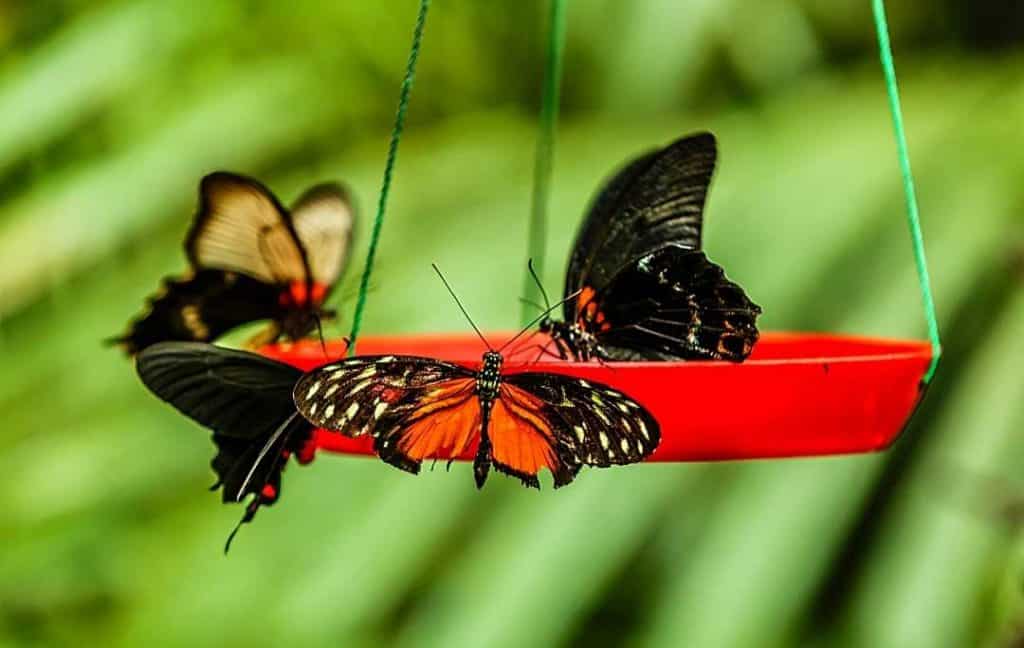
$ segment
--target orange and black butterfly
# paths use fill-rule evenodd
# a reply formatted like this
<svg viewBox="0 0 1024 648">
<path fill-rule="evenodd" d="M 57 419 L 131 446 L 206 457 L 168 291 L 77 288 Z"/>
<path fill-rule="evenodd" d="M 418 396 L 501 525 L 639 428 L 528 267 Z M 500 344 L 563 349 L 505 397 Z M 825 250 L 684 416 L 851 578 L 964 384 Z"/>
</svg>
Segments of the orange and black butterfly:
<svg viewBox="0 0 1024 648">
<path fill-rule="evenodd" d="M 298 410 L 314 425 L 354 437 L 373 435 L 375 452 L 386 462 L 411 473 L 418 473 L 422 462 L 429 459 L 451 460 L 473 451 L 476 485 L 482 487 L 492 466 L 500 472 L 519 478 L 525 485 L 539 488 L 538 472 L 546 468 L 552 473 L 555 488 L 570 483 L 584 465 L 602 467 L 639 462 L 654 452 L 661 438 L 658 423 L 645 408 L 624 394 L 605 385 L 559 374 L 532 372 L 502 374 L 502 353 L 491 350 L 484 353 L 480 371 L 424 357 L 408 356 L 366 356 L 338 361 L 305 374 L 295 386 L 294 397 Z"/>
<path fill-rule="evenodd" d="M 218 478 L 212 489 L 222 488 L 222 498 L 225 503 L 239 503 L 251 496 L 243 517 L 229 537 L 225 552 L 240 525 L 252 520 L 260 506 L 274 504 L 280 496 L 282 471 L 290 455 L 305 463 L 312 459 L 311 441 L 313 428 L 296 410 L 292 398 L 292 391 L 302 372 L 294 367 L 253 353 L 223 348 L 204 343 L 171 341 L 151 345 L 137 355 L 136 370 L 149 390 L 187 416 L 212 431 L 217 453 L 211 465 Z"/>
<path fill-rule="evenodd" d="M 717 155 L 714 135 L 700 132 L 633 160 L 603 187 L 581 225 L 569 263 L 565 286 L 564 321 L 542 320 L 540 329 L 551 336 L 561 356 L 578 359 L 631 360 L 721 359 L 740 362 L 748 356 L 759 336 L 755 321 L 761 310 L 737 284 L 727 279 L 722 268 L 709 260 L 701 248 L 703 210 Z"/>
<path fill-rule="evenodd" d="M 337 184 L 320 184 L 306 191 L 288 211 L 263 184 L 249 177 L 219 171 L 201 179 L 199 209 L 184 244 L 191 270 L 186 277 L 166 279 L 160 293 L 149 300 L 149 312 L 132 322 L 124 335 L 113 340 L 131 354 L 163 340 L 211 341 L 236 326 L 259 320 L 271 320 L 271 327 L 258 338 L 261 343 L 273 341 L 282 335 L 292 340 L 304 337 L 314 331 L 323 317 L 331 315 L 322 306 L 336 283 L 347 260 L 352 239 L 354 211 L 347 192 Z"/>
</svg>

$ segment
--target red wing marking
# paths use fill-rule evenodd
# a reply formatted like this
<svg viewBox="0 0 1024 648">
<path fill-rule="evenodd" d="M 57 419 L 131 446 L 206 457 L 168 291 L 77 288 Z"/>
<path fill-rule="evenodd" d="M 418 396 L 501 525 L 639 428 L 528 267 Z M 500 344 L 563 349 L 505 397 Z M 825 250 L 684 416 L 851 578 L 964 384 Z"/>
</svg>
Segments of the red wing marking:
<svg viewBox="0 0 1024 648">
<path fill-rule="evenodd" d="M 320 283 L 314 283 L 311 290 L 307 292 L 307 283 L 304 281 L 293 281 L 289 285 L 287 290 L 281 293 L 279 300 L 280 305 L 284 307 L 303 307 L 309 305 L 310 296 L 313 305 L 320 306 L 325 298 L 327 291 L 327 286 Z"/>
</svg>

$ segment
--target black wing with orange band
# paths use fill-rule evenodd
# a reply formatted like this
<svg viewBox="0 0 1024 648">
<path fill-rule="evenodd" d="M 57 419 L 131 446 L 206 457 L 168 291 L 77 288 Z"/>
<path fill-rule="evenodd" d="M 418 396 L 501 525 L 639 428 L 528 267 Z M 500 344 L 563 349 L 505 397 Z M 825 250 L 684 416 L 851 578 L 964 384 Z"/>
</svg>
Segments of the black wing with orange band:
<svg viewBox="0 0 1024 648">
<path fill-rule="evenodd" d="M 479 435 L 479 404 L 474 390 L 476 373 L 459 366 L 424 357 L 384 355 L 350 358 L 326 365 L 304 375 L 294 387 L 294 405 L 314 425 L 352 437 L 370 435 L 375 438 L 375 450 L 385 461 L 410 472 L 418 472 L 420 462 L 429 458 L 455 458 L 467 451 Z"/>
<path fill-rule="evenodd" d="M 485 417 L 476 390 L 476 374 L 461 367 L 426 358 L 402 356 L 379 356 L 350 359 L 329 365 L 304 376 L 295 387 L 295 403 L 301 413 L 313 424 L 351 436 L 373 435 L 375 452 L 387 463 L 416 474 L 424 460 L 469 457 L 477 450 Z M 527 486 L 539 487 L 537 476 L 545 467 L 553 474 L 555 487 L 570 483 L 583 465 L 604 466 L 639 462 L 656 448 L 660 437 L 656 420 L 641 406 L 619 392 L 605 386 L 555 374 L 525 373 L 505 377 L 487 418 L 487 432 L 490 444 L 489 462 L 499 471 L 518 478 Z"/>
</svg>

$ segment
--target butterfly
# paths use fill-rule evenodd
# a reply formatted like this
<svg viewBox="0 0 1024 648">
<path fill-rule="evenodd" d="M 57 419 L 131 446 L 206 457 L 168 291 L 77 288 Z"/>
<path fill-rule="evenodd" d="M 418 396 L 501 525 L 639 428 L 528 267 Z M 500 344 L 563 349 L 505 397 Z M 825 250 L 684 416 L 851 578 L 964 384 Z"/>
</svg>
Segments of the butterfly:
<svg viewBox="0 0 1024 648">
<path fill-rule="evenodd" d="M 703 210 L 717 155 L 714 135 L 704 132 L 683 139 L 631 161 L 602 188 L 579 229 L 567 270 L 564 294 L 577 296 L 564 300 L 564 321 L 542 319 L 539 329 L 550 336 L 562 358 L 614 360 L 652 360 L 707 359 L 741 361 L 748 356 L 759 336 L 755 321 L 761 310 L 737 284 L 727 279 L 722 268 L 709 260 L 701 248 Z"/>
<path fill-rule="evenodd" d="M 274 503 L 280 498 L 282 469 L 293 454 L 303 464 L 313 459 L 312 425 L 297 412 L 291 394 L 302 372 L 292 366 L 249 352 L 224 348 L 205 343 L 170 341 L 151 345 L 136 355 L 136 369 L 143 383 L 150 391 L 188 417 L 212 431 L 217 452 L 211 464 L 218 478 L 211 490 L 221 489 L 224 503 L 238 503 L 252 496 L 241 519 L 227 540 L 225 553 L 241 525 L 251 521 L 260 507 Z"/>
<path fill-rule="evenodd" d="M 283 335 L 295 341 L 313 332 L 323 317 L 334 315 L 322 308 L 344 267 L 352 240 L 354 213 L 347 191 L 337 184 L 319 184 L 306 191 L 288 211 L 266 187 L 252 178 L 218 171 L 203 178 L 200 184 L 200 207 L 184 244 L 191 271 L 183 278 L 166 279 L 160 292 L 148 300 L 148 312 L 131 323 L 125 335 L 113 339 L 131 355 L 156 342 L 167 340 L 210 341 L 241 324 L 264 319 L 272 320 L 269 329 L 252 342 L 256 345 L 271 342 Z"/>
<path fill-rule="evenodd" d="M 555 488 L 571 483 L 583 466 L 605 467 L 638 462 L 651 455 L 660 442 L 660 425 L 644 407 L 625 394 L 600 383 L 558 374 L 538 372 L 503 373 L 503 350 L 531 328 L 532 324 L 508 341 L 502 349 L 494 350 L 469 320 L 488 350 L 483 355 L 479 371 L 426 357 L 394 355 L 355 357 L 328 364 L 303 375 L 294 387 L 294 406 L 311 424 L 352 437 L 373 436 L 375 453 L 385 462 L 416 475 L 425 459 L 454 459 L 472 451 L 476 487 L 483 487 L 491 468 L 519 479 L 528 487 L 539 488 L 539 471 L 550 470 Z"/>
<path fill-rule="evenodd" d="M 552 473 L 555 488 L 569 484 L 584 465 L 603 467 L 640 462 L 657 448 L 661 434 L 657 422 L 645 408 L 624 394 L 605 385 L 568 376 L 543 372 L 502 373 L 503 356 L 498 350 L 484 352 L 480 371 L 421 356 L 370 356 L 345 359 L 306 373 L 294 387 L 295 406 L 313 425 L 354 437 L 373 435 L 375 451 L 383 461 L 415 475 L 425 459 L 453 460 L 474 449 L 473 471 L 478 488 L 483 486 L 491 469 L 520 479 L 525 486 L 539 488 L 538 472 L 546 468 Z"/>
</svg>

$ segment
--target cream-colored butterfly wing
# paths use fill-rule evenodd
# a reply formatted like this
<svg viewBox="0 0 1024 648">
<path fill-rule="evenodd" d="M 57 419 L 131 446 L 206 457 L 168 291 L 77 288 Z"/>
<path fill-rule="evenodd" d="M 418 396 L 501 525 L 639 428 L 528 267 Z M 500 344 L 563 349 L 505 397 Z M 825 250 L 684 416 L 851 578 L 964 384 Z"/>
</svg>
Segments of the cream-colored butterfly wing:
<svg viewBox="0 0 1024 648">
<path fill-rule="evenodd" d="M 314 282 L 329 288 L 334 285 L 341 273 L 348 258 L 352 243 L 355 213 L 347 191 L 340 185 L 331 183 L 316 185 L 305 192 L 293 205 L 291 213 L 292 225 L 306 253 L 307 262 Z"/>
<path fill-rule="evenodd" d="M 284 209 L 270 191 L 256 180 L 231 173 L 217 172 L 203 178 L 200 185 L 200 208 L 186 241 L 186 252 L 191 263 L 197 268 L 218 269 L 241 273 L 268 283 L 280 284 L 307 280 L 306 265 L 293 228 Z"/>
</svg>

